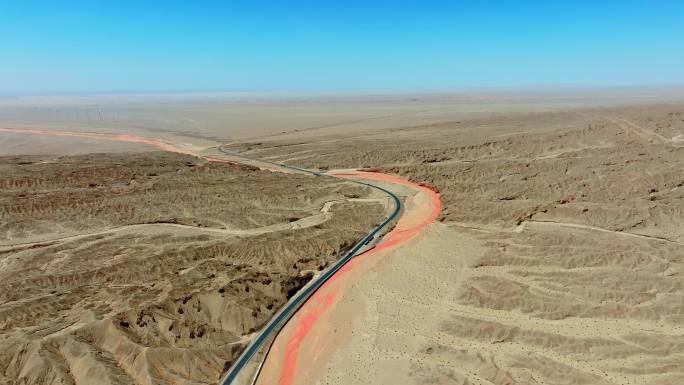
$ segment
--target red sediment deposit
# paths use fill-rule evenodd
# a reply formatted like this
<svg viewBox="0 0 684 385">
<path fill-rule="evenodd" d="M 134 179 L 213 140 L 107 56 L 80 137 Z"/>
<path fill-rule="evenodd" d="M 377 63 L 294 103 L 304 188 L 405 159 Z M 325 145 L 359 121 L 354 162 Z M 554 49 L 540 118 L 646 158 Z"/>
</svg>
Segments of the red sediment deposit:
<svg viewBox="0 0 684 385">
<path fill-rule="evenodd" d="M 332 172 L 328 175 L 344 178 L 351 178 L 382 182 L 405 186 L 415 190 L 424 195 L 428 199 L 420 199 L 413 207 L 408 207 L 393 230 L 386 234 L 377 246 L 356 257 L 348 263 L 327 281 L 319 291 L 315 292 L 291 320 L 292 332 L 287 337 L 278 381 L 278 385 L 289 385 L 293 383 L 294 375 L 301 346 L 318 319 L 335 303 L 339 288 L 333 285 L 337 279 L 353 270 L 356 265 L 379 251 L 392 248 L 413 238 L 417 235 L 436 219 L 439 214 L 441 207 L 439 195 L 432 188 L 390 175 L 365 170 L 361 171 Z"/>
<path fill-rule="evenodd" d="M 19 134 L 68 137 L 76 137 L 89 139 L 106 140 L 145 144 L 155 147 L 160 150 L 165 151 L 185 154 L 194 156 L 201 157 L 211 162 L 216 162 L 234 164 L 234 162 L 228 160 L 207 156 L 201 156 L 191 151 L 179 148 L 172 144 L 158 139 L 126 134 L 110 134 L 66 131 L 58 131 L 44 130 L 25 128 L 0 128 L 0 132 L 7 132 Z"/>
</svg>

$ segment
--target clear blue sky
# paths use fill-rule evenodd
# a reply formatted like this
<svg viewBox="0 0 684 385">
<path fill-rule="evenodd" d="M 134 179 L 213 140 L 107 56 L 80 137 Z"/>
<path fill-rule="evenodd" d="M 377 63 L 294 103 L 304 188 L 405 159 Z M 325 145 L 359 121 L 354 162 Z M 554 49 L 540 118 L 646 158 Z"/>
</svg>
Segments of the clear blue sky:
<svg viewBox="0 0 684 385">
<path fill-rule="evenodd" d="M 147 1 L 111 0 L 65 1 L 3 0 L 0 4 L 0 92 L 225 90 L 280 91 L 420 90 L 549 85 L 625 85 L 684 84 L 684 1 L 632 0 L 559 1 L 384 1 L 362 0 L 332 1 L 230 1 Z"/>
</svg>

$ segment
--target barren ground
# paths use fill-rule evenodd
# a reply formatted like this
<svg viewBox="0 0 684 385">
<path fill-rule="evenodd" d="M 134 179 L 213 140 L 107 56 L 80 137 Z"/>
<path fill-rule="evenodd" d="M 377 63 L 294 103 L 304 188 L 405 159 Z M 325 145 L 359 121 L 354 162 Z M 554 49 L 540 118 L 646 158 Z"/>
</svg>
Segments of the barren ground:
<svg viewBox="0 0 684 385">
<path fill-rule="evenodd" d="M 376 253 L 371 267 L 349 272 L 335 306 L 322 315 L 311 338 L 304 338 L 291 383 L 283 380 L 275 361 L 269 383 L 290 384 L 684 384 L 684 170 L 684 107 L 681 90 L 625 90 L 596 94 L 491 94 L 377 98 L 260 100 L 168 101 L 144 108 L 118 102 L 105 106 L 102 120 L 81 101 L 63 102 L 61 107 L 28 107 L 20 100 L 0 108 L 0 124 L 10 127 L 23 123 L 40 128 L 126 132 L 159 137 L 216 152 L 211 146 L 227 142 L 227 149 L 300 166 L 325 169 L 370 167 L 432 185 L 440 191 L 443 209 L 437 221 L 408 244 Z M 54 252 L 40 270 L 19 268 L 42 254 L 33 249 L 4 252 L 28 258 L 3 258 L 2 284 L 12 284 L 5 297 L 29 292 L 27 305 L 17 299 L 1 303 L 17 324 L 3 329 L 4 378 L 12 379 L 37 365 L 99 378 L 89 367 L 120 367 L 174 383 L 190 377 L 201 383 L 215 377 L 234 353 L 223 349 L 273 313 L 264 304 L 285 299 L 282 288 L 304 268 L 289 265 L 305 255 L 316 255 L 310 270 L 322 259 L 329 261 L 347 238 L 331 228 L 339 219 L 352 238 L 371 227 L 365 212 L 351 219 L 334 215 L 323 227 L 248 236 L 269 238 L 265 245 L 287 243 L 260 253 L 241 238 L 220 235 L 221 248 L 205 250 L 225 229 L 247 231 L 283 223 L 279 204 L 266 200 L 254 216 L 264 222 L 245 224 L 197 204 L 189 205 L 203 214 L 182 216 L 183 236 L 166 227 L 163 241 L 133 229 L 115 236 L 145 236 L 145 242 L 130 243 L 133 250 L 82 254 L 94 258 L 146 255 L 149 259 L 137 273 L 136 283 L 110 287 L 99 279 L 82 278 L 116 294 L 109 297 L 79 282 L 80 293 L 58 300 L 50 286 L 69 285 L 69 265 L 91 263 L 79 253 L 92 247 L 113 248 L 107 238 L 68 238 L 76 245 L 41 246 Z M 40 210 L 59 226 L 19 220 L 6 228 L 15 242 L 30 242 L 33 227 L 55 232 L 54 237 L 72 237 L 84 231 L 69 223 L 70 211 Z M 255 269 L 252 260 L 274 261 L 273 249 L 288 262 L 274 273 L 278 288 L 243 282 L 231 259 L 246 255 L 243 269 Z M 312 203 L 297 203 L 309 216 L 317 215 L 325 201 L 345 196 L 330 186 Z M 249 299 L 224 323 L 213 309 L 225 307 L 220 295 Z M 161 242 L 174 252 L 173 262 L 154 264 L 151 255 Z M 91 232 L 108 231 L 97 220 L 79 211 Z M 157 289 L 139 283 L 152 271 L 168 269 L 168 275 L 154 275 Z M 200 316 L 205 326 L 201 338 L 189 338 Z M 296 186 L 287 175 L 276 191 Z M 208 261 L 196 266 L 190 255 L 200 255 Z M 82 270 L 101 272 L 102 260 L 92 259 L 97 267 Z M 162 308 L 151 320 L 149 305 Z M 128 296 L 128 285 L 145 289 Z M 71 308 L 93 317 L 70 316 Z M 50 330 L 45 324 L 62 325 L 63 331 Z M 153 366 L 136 366 L 133 356 Z M 44 312 L 57 321 L 39 321 Z M 225 325 L 242 325 L 224 333 Z M 74 304 L 93 307 L 86 313 Z M 149 343 L 154 349 L 134 350 Z"/>
<path fill-rule="evenodd" d="M 348 384 L 380 383 L 549 384 L 676 384 L 684 382 L 684 180 L 684 104 L 662 104 L 520 113 L 390 130 L 380 130 L 350 137 L 316 141 L 289 140 L 248 142 L 232 145 L 254 155 L 311 167 L 374 167 L 434 186 L 440 191 L 444 208 L 438 221 L 414 244 L 390 253 L 380 264 L 358 280 L 326 319 L 332 336 L 339 326 L 351 330 L 351 337 L 333 347 L 336 353 L 312 370 L 303 364 L 293 383 Z M 299 358 L 305 363 L 312 355 Z"/>
<path fill-rule="evenodd" d="M 118 384 L 215 383 L 245 344 L 245 336 L 260 328 L 289 297 L 360 238 L 383 217 L 384 211 L 367 189 L 332 179 L 274 173 L 249 167 L 212 163 L 185 155 L 162 153 L 130 153 L 71 156 L 1 156 L 0 162 L 0 384 Z"/>
</svg>

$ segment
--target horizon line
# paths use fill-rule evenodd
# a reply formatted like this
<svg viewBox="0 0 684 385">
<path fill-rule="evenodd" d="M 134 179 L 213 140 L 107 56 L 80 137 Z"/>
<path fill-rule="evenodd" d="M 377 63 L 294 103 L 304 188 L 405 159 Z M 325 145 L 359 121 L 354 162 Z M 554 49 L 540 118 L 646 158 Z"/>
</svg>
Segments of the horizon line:
<svg viewBox="0 0 684 385">
<path fill-rule="evenodd" d="M 396 95 L 417 94 L 421 95 L 440 94 L 455 94 L 481 92 L 550 91 L 602 90 L 649 89 L 684 89 L 684 83 L 656 83 L 652 84 L 639 84 L 627 85 L 623 84 L 607 85 L 557 84 L 537 84 L 514 86 L 488 86 L 466 87 L 387 89 L 335 89 L 327 90 L 305 89 L 277 89 L 249 90 L 239 89 L 235 90 L 223 89 L 189 89 L 179 88 L 175 89 L 121 90 L 110 89 L 96 90 L 62 90 L 40 91 L 0 91 L 0 97 L 4 98 L 34 96 L 159 96 L 186 95 L 236 95 L 267 96 L 272 95 L 283 96 L 287 95 L 298 96 L 308 96 L 319 95 L 324 96 L 347 95 Z"/>
</svg>

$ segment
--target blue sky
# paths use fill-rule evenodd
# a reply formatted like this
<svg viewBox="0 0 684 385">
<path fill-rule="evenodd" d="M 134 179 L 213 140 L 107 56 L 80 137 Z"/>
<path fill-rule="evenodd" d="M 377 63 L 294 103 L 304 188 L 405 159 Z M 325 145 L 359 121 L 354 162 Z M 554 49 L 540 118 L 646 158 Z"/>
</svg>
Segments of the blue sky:
<svg viewBox="0 0 684 385">
<path fill-rule="evenodd" d="M 359 0 L 337 1 L 127 1 L 58 1 L 2 0 L 0 7 L 0 92 L 197 91 L 342 91 L 443 90 L 488 87 L 515 87 L 553 85 L 591 86 L 684 84 L 684 1 L 429 1 L 385 1 Z"/>
</svg>

